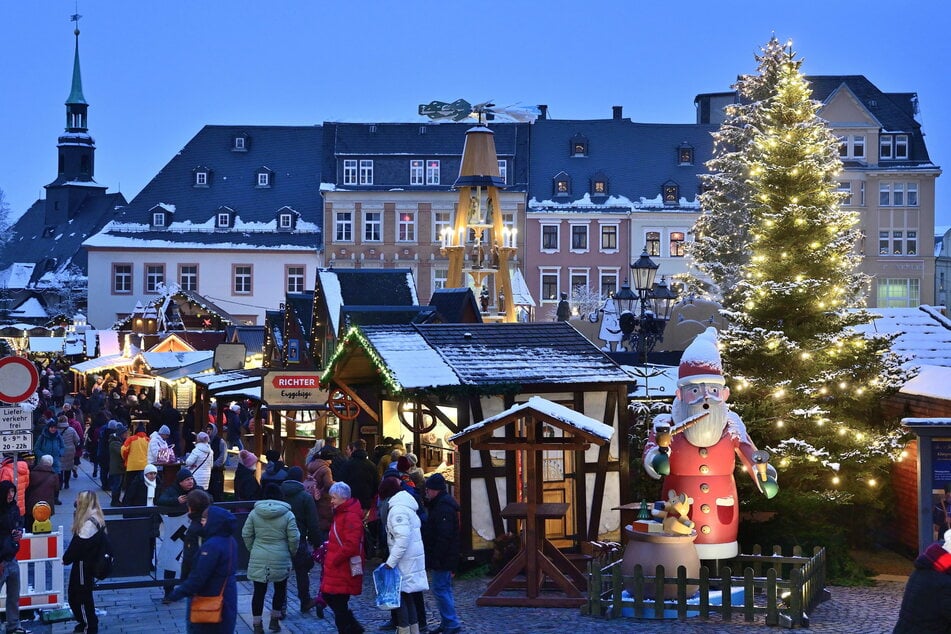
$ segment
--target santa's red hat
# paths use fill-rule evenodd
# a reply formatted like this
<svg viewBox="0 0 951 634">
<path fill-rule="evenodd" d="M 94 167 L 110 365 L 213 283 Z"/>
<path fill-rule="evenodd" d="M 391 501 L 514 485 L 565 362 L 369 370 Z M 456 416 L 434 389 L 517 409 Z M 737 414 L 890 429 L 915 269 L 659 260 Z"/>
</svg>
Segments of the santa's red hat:
<svg viewBox="0 0 951 634">
<path fill-rule="evenodd" d="M 699 334 L 689 346 L 684 350 L 679 367 L 678 380 L 678 386 L 699 383 L 710 383 L 725 385 L 720 354 L 717 345 L 717 330 L 709 326 L 704 332 Z"/>
</svg>

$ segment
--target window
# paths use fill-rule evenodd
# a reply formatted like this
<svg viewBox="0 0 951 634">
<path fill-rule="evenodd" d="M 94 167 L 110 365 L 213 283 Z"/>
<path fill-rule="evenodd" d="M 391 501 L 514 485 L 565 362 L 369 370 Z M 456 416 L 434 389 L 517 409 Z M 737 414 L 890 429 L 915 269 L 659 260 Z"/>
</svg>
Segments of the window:
<svg viewBox="0 0 951 634">
<path fill-rule="evenodd" d="M 694 161 L 694 148 L 686 144 L 682 144 L 678 149 L 678 161 L 679 165 L 692 165 Z"/>
<path fill-rule="evenodd" d="M 542 269 L 540 278 L 541 284 L 541 302 L 557 302 L 559 299 L 559 269 L 547 270 Z"/>
<path fill-rule="evenodd" d="M 601 233 L 600 248 L 603 251 L 617 250 L 618 225 L 601 225 L 600 229 Z"/>
<path fill-rule="evenodd" d="M 410 160 L 410 185 L 424 185 L 424 160 Z"/>
<path fill-rule="evenodd" d="M 555 178 L 554 185 L 554 193 L 556 196 L 561 195 L 568 195 L 570 192 L 570 184 L 568 179 L 566 175 L 561 175 Z"/>
<path fill-rule="evenodd" d="M 645 236 L 646 240 L 646 249 L 649 256 L 660 256 L 660 237 L 661 235 L 659 231 L 648 231 Z"/>
<path fill-rule="evenodd" d="M 359 165 L 359 185 L 373 185 L 373 160 L 360 160 Z"/>
<path fill-rule="evenodd" d="M 278 224 L 279 228 L 284 229 L 288 229 L 292 228 L 292 214 L 279 214 Z"/>
<path fill-rule="evenodd" d="M 426 185 L 440 185 L 440 160 L 428 160 L 426 164 Z"/>
<path fill-rule="evenodd" d="M 607 181 L 602 179 L 598 179 L 593 181 L 593 187 L 592 185 L 593 194 L 602 196 L 607 195 Z"/>
<path fill-rule="evenodd" d="M 840 181 L 838 184 L 837 191 L 841 196 L 841 205 L 852 205 L 852 192 L 851 181 Z"/>
<path fill-rule="evenodd" d="M 885 159 L 892 159 L 892 145 L 893 139 L 892 135 L 883 135 L 880 136 L 880 147 L 879 156 L 880 160 Z"/>
<path fill-rule="evenodd" d="M 246 151 L 246 142 L 245 144 L 246 139 L 242 136 L 238 136 L 233 139 L 233 151 Z"/>
<path fill-rule="evenodd" d="M 498 165 L 500 177 L 503 183 L 506 184 L 508 183 L 507 176 L 507 160 L 503 159 L 498 159 Z"/>
<path fill-rule="evenodd" d="M 433 274 L 432 287 L 433 291 L 445 288 L 447 283 L 449 270 L 446 268 L 433 268 Z"/>
<path fill-rule="evenodd" d="M 208 184 L 208 172 L 204 171 L 196 171 L 194 185 L 197 187 L 206 187 Z"/>
<path fill-rule="evenodd" d="M 165 280 L 165 264 L 145 264 L 145 293 L 158 293 L 160 286 L 164 284 Z"/>
<path fill-rule="evenodd" d="M 670 234 L 670 257 L 685 257 L 685 232 L 673 231 Z"/>
<path fill-rule="evenodd" d="M 679 202 L 679 186 L 675 184 L 665 184 L 662 191 L 663 197 L 663 202 L 666 204 L 675 204 Z"/>
<path fill-rule="evenodd" d="M 165 227 L 165 218 L 166 216 L 164 212 L 154 212 L 152 218 L 152 225 L 155 227 Z"/>
<path fill-rule="evenodd" d="M 358 164 L 356 160 L 349 159 L 345 159 L 343 169 L 343 181 L 344 185 L 358 185 L 358 172 L 357 168 Z"/>
<path fill-rule="evenodd" d="M 895 135 L 895 150 L 894 154 L 896 159 L 908 159 L 908 135 Z"/>
<path fill-rule="evenodd" d="M 353 241 L 353 212 L 349 211 L 340 211 L 335 212 L 334 231 L 334 240 L 338 242 L 349 242 Z"/>
<path fill-rule="evenodd" d="M 919 250 L 918 237 L 918 212 L 914 210 L 899 210 L 883 210 L 880 215 L 879 248 L 879 255 L 917 255 Z"/>
<path fill-rule="evenodd" d="M 583 157 L 588 155 L 588 140 L 580 134 L 573 137 L 570 143 L 570 155 L 576 157 Z"/>
<path fill-rule="evenodd" d="M 305 265 L 286 265 L 286 293 L 300 293 L 304 292 L 305 286 Z"/>
<path fill-rule="evenodd" d="M 542 250 L 558 250 L 559 246 L 559 225 L 544 225 L 541 227 L 542 231 Z"/>
<path fill-rule="evenodd" d="M 866 206 L 866 191 L 865 182 L 861 180 L 860 185 L 860 195 L 859 193 L 860 203 L 859 201 L 860 206 Z"/>
<path fill-rule="evenodd" d="M 363 225 L 364 229 L 363 240 L 366 242 L 378 242 L 382 240 L 382 212 L 376 211 L 369 211 L 363 213 Z"/>
<path fill-rule="evenodd" d="M 618 291 L 618 270 L 607 271 L 603 270 L 600 273 L 600 295 L 604 298 L 608 298 Z"/>
<path fill-rule="evenodd" d="M 191 291 L 198 291 L 198 264 L 178 264 L 178 282 L 181 289 Z"/>
<path fill-rule="evenodd" d="M 577 296 L 584 294 L 588 286 L 588 274 L 587 270 L 580 270 L 574 269 L 569 272 L 570 287 L 571 291 L 570 295 Z"/>
<path fill-rule="evenodd" d="M 452 231 L 452 214 L 449 212 L 433 212 L 433 242 L 441 242 L 444 232 Z"/>
<path fill-rule="evenodd" d="M 918 183 L 881 182 L 879 188 L 879 206 L 918 206 L 919 202 L 918 197 Z"/>
<path fill-rule="evenodd" d="M 576 251 L 586 251 L 588 248 L 588 225 L 571 225 L 571 250 Z"/>
<path fill-rule="evenodd" d="M 839 137 L 839 153 L 841 158 L 853 158 L 864 159 L 865 155 L 865 135 L 844 135 Z"/>
<path fill-rule="evenodd" d="M 113 294 L 132 294 L 132 264 L 124 264 L 113 264 L 112 268 L 113 286 Z"/>
<path fill-rule="evenodd" d="M 402 242 L 412 242 L 416 240 L 416 212 L 408 211 L 399 212 L 398 223 L 397 241 Z"/>
<path fill-rule="evenodd" d="M 914 308 L 920 305 L 920 279 L 887 278 L 880 278 L 877 287 L 877 308 Z"/>
<path fill-rule="evenodd" d="M 270 187 L 270 174 L 267 172 L 258 172 L 257 177 L 257 187 Z"/>
<path fill-rule="evenodd" d="M 231 223 L 229 218 L 231 218 L 230 213 L 226 212 L 218 212 L 216 219 L 216 226 L 219 228 L 225 228 L 229 227 Z"/>
<path fill-rule="evenodd" d="M 252 265 L 248 264 L 236 264 L 232 266 L 233 274 L 233 283 L 232 294 L 252 294 Z"/>
</svg>

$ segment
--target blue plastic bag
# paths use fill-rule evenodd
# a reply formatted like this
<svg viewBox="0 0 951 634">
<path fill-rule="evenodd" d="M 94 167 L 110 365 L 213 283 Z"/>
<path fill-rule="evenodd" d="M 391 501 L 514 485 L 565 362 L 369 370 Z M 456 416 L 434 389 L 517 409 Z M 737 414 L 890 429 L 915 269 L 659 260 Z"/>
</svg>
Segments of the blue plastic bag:
<svg viewBox="0 0 951 634">
<path fill-rule="evenodd" d="M 373 577 L 376 594 L 375 604 L 378 609 L 385 610 L 397 609 L 400 605 L 401 573 L 397 568 L 389 568 L 382 564 L 374 570 Z"/>
</svg>

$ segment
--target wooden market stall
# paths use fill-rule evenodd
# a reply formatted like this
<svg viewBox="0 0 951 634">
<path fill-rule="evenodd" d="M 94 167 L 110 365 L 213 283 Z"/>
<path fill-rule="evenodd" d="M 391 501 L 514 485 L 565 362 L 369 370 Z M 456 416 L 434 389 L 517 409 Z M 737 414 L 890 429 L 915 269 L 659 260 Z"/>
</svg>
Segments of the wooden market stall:
<svg viewBox="0 0 951 634">
<path fill-rule="evenodd" d="M 513 461 L 520 466 L 517 499 L 502 509 L 502 517 L 520 522 L 521 547 L 517 554 L 496 576 L 476 603 L 482 605 L 530 607 L 577 607 L 586 603 L 586 582 L 584 574 L 546 537 L 545 521 L 565 517 L 570 504 L 544 502 L 543 481 L 543 455 L 549 451 L 586 451 L 591 444 L 603 447 L 614 435 L 614 428 L 578 412 L 540 397 L 532 397 L 525 403 L 516 405 L 493 417 L 483 420 L 452 436 L 450 440 L 459 445 L 468 444 L 475 450 L 502 451 L 515 456 Z M 555 592 L 546 591 L 546 579 L 554 585 Z M 506 591 L 517 590 L 515 596 Z"/>
</svg>

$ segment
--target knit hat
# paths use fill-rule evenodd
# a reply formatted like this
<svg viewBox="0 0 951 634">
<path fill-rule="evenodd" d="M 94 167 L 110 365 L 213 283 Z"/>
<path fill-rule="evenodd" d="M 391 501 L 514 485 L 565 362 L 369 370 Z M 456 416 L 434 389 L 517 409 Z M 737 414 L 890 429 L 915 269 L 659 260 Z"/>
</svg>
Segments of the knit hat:
<svg viewBox="0 0 951 634">
<path fill-rule="evenodd" d="M 406 456 L 401 456 L 397 462 L 397 468 L 399 472 L 406 473 L 411 468 L 411 464 Z"/>
<path fill-rule="evenodd" d="M 292 466 L 288 471 L 287 480 L 299 482 L 303 482 L 303 470 L 298 466 Z"/>
<path fill-rule="evenodd" d="M 163 436 L 169 436 L 171 433 L 170 429 L 167 425 L 163 425 L 159 428 L 158 433 Z"/>
<path fill-rule="evenodd" d="M 157 473 L 158 471 L 157 467 L 155 465 L 151 464 L 147 464 L 145 468 L 144 469 L 144 475 L 148 475 L 150 473 Z"/>
<path fill-rule="evenodd" d="M 704 332 L 697 335 L 693 342 L 684 350 L 679 367 L 678 386 L 700 383 L 713 383 L 721 385 L 725 384 L 720 353 L 717 347 L 717 330 L 709 326 Z"/>
<path fill-rule="evenodd" d="M 951 569 L 951 553 L 944 549 L 943 542 L 935 542 L 926 548 L 926 549 L 915 561 L 915 567 L 921 569 L 926 569 L 930 568 L 942 573 L 948 573 Z"/>
<path fill-rule="evenodd" d="M 265 457 L 269 463 L 272 463 L 280 461 L 280 452 L 275 449 L 269 449 L 265 451 Z"/>
<path fill-rule="evenodd" d="M 176 480 L 178 484 L 189 478 L 194 478 L 193 473 L 188 469 L 183 467 L 179 469 Z"/>
<path fill-rule="evenodd" d="M 204 432 L 199 432 L 197 436 L 197 441 L 206 443 L 210 441 L 210 438 L 208 434 Z"/>
<path fill-rule="evenodd" d="M 254 468 L 254 466 L 258 461 L 258 457 L 251 452 L 243 449 L 239 451 L 239 459 L 242 465 L 247 468 L 250 469 Z"/>
<path fill-rule="evenodd" d="M 39 463 L 40 465 L 51 466 L 53 465 L 53 457 L 47 454 L 40 457 Z"/>
<path fill-rule="evenodd" d="M 399 492 L 402 488 L 401 481 L 395 477 L 385 477 L 379 486 L 378 491 L 380 498 L 387 499 Z"/>
<path fill-rule="evenodd" d="M 120 423 L 117 423 L 114 428 L 115 433 L 116 435 L 120 435 L 127 432 L 127 428 L 124 424 Z"/>
<path fill-rule="evenodd" d="M 407 453 L 405 457 L 409 462 L 411 466 L 412 467 L 413 467 L 417 466 L 418 462 L 418 457 L 413 453 Z"/>
<path fill-rule="evenodd" d="M 432 490 L 447 492 L 447 485 L 444 477 L 439 473 L 435 473 L 426 480 L 425 487 Z"/>
</svg>

